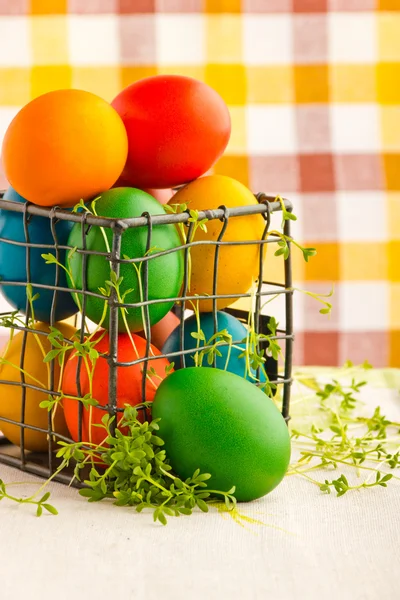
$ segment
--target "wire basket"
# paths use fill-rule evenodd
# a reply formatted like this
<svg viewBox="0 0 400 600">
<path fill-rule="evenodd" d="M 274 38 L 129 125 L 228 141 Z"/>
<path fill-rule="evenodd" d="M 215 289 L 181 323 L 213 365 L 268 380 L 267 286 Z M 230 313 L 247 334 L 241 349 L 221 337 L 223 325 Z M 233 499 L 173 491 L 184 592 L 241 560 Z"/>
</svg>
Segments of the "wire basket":
<svg viewBox="0 0 400 600">
<path fill-rule="evenodd" d="M 284 366 L 278 373 L 277 363 L 269 357 L 266 369 L 271 383 L 275 384 L 280 391 L 277 395 L 281 400 L 281 410 L 285 421 L 289 419 L 293 340 L 292 275 L 290 252 L 287 259 L 281 261 L 284 272 L 284 283 L 268 281 L 264 276 L 264 244 L 278 244 L 280 237 L 269 233 L 272 213 L 282 211 L 282 204 L 272 196 L 260 193 L 255 196 L 254 206 L 229 208 L 229 198 L 226 206 L 198 213 L 198 219 L 221 220 L 221 229 L 217 240 L 205 242 L 193 241 L 174 248 L 173 252 L 183 252 L 184 262 L 184 277 L 180 295 L 169 300 L 175 303 L 174 311 L 180 318 L 180 351 L 160 356 L 175 362 L 179 359 L 184 367 L 186 358 L 197 349 L 185 349 L 183 343 L 186 309 L 190 308 L 190 302 L 202 299 L 212 300 L 213 309 L 214 331 L 217 327 L 217 301 L 221 298 L 231 298 L 233 302 L 242 298 L 253 298 L 252 309 L 244 310 L 229 307 L 224 310 L 243 322 L 247 322 L 250 310 L 253 314 L 255 332 L 267 333 L 269 317 L 261 313 L 262 299 L 267 296 L 279 295 L 284 303 L 285 329 L 277 329 L 275 339 L 284 344 Z M 46 208 L 27 203 L 12 202 L 3 198 L 4 193 L 0 193 L 0 209 L 20 213 L 23 224 L 25 240 L 21 243 L 0 237 L 0 242 L 26 247 L 26 281 L 0 281 L 0 286 L 33 286 L 37 292 L 44 288 L 53 292 L 50 320 L 50 326 L 54 326 L 58 295 L 62 292 L 78 293 L 82 299 L 81 323 L 85 322 L 87 297 L 95 295 L 87 289 L 87 260 L 90 255 L 105 255 L 116 277 L 119 277 L 120 267 L 127 260 L 121 256 L 121 244 L 124 234 L 131 228 L 147 228 L 147 251 L 152 247 L 152 235 L 154 226 L 183 223 L 187 228 L 189 241 L 192 226 L 189 213 L 152 215 L 145 213 L 140 217 L 128 219 L 115 219 L 99 217 L 86 213 L 76 213 L 56 208 Z M 24 371 L 27 337 L 29 332 L 39 335 L 48 335 L 43 331 L 33 329 L 30 317 L 31 305 L 27 299 L 23 324 L 11 322 L 11 329 L 24 334 L 19 359 L 20 381 L 0 380 L 1 385 L 18 386 L 21 394 L 19 420 L 4 418 L 0 413 L 0 431 L 2 422 L 16 425 L 19 429 L 19 447 L 10 443 L 5 437 L 0 437 L 0 462 L 43 477 L 51 477 L 55 472 L 59 463 L 56 456 L 57 441 L 72 442 L 70 438 L 55 432 L 52 423 L 52 413 L 48 413 L 47 428 L 40 428 L 26 423 L 25 407 L 27 390 L 31 388 L 55 398 L 61 396 L 55 385 L 55 359 L 50 361 L 50 389 L 42 389 L 27 381 Z M 60 220 L 82 224 L 82 248 L 76 251 L 82 255 L 82 290 L 72 290 L 60 285 L 60 268 L 57 264 L 53 285 L 41 284 L 32 279 L 30 255 L 32 248 L 40 248 L 58 258 L 61 251 L 69 252 L 73 248 L 59 244 L 55 226 Z M 256 245 L 259 249 L 259 272 L 254 293 L 224 295 L 218 294 L 217 284 L 220 247 L 225 246 L 236 246 L 241 244 Z M 132 366 L 132 362 L 127 363 L 118 361 L 118 344 L 120 309 L 132 306 L 119 302 L 116 291 L 112 289 L 107 300 L 109 308 L 109 352 L 105 355 L 108 365 L 108 403 L 98 407 L 112 416 L 117 414 L 121 409 L 117 407 L 117 381 L 119 368 Z M 206 243 L 215 245 L 213 281 L 213 295 L 189 296 L 188 289 L 190 247 Z M 224 241 L 224 234 L 230 220 L 257 214 L 263 215 L 266 224 L 260 240 Z M 86 235 L 92 226 L 108 229 L 112 234 L 112 242 L 109 254 L 86 249 Z M 161 251 L 156 254 L 149 254 L 143 261 L 143 300 L 133 306 L 142 308 L 144 331 L 150 332 L 149 305 L 158 301 L 149 300 L 148 279 L 148 262 L 170 251 Z M 53 238 L 51 245 L 31 243 L 29 235 L 29 222 L 33 215 L 48 219 Z M 47 434 L 48 447 L 46 452 L 37 453 L 28 451 L 24 442 L 27 429 Z M 133 363 L 142 363 L 142 400 L 146 401 L 146 378 L 154 356 L 150 354 L 151 335 L 146 338 L 146 354 Z M 78 430 L 81 441 L 83 405 L 79 401 Z M 68 484 L 71 478 L 67 473 L 61 472 L 54 479 Z M 283 234 L 290 237 L 290 220 L 285 220 Z M 290 201 L 284 199 L 283 204 L 288 212 L 293 211 Z M 79 389 L 81 362 L 79 358 L 76 381 Z M 85 340 L 85 328 L 81 326 L 80 343 Z M 10 316 L 16 313 L 10 310 Z"/>
</svg>

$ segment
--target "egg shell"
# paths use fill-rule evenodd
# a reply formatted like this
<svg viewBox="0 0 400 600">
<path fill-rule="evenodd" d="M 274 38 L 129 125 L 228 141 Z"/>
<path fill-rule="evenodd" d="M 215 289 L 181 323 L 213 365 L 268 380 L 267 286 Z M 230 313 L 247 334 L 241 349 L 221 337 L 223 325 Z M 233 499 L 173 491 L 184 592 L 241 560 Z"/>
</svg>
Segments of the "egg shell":
<svg viewBox="0 0 400 600">
<path fill-rule="evenodd" d="M 149 188 L 142 190 L 144 191 L 151 195 L 163 205 L 168 203 L 174 195 L 174 193 L 172 189 L 147 189 Z"/>
<path fill-rule="evenodd" d="M 151 327 L 151 343 L 157 347 L 157 348 L 161 349 L 165 343 L 167 339 L 173 331 L 179 324 L 180 320 L 172 311 L 170 311 L 157 323 Z M 145 338 L 145 333 L 141 331 L 138 335 Z"/>
<path fill-rule="evenodd" d="M 28 333 L 26 337 L 26 346 L 24 363 L 25 383 L 37 386 L 42 385 L 44 390 L 48 389 L 49 364 L 44 364 L 42 347 L 45 355 L 53 348 L 46 336 L 32 333 Z M 0 428 L 9 441 L 20 446 L 20 425 L 4 422 L 2 417 L 18 422 L 21 422 L 22 395 L 20 386 L 0 383 Z M 40 408 L 40 403 L 48 399 L 48 392 L 34 389 L 27 387 L 25 401 L 25 424 L 48 430 L 48 412 L 46 408 Z M 0 363 L 0 380 L 21 383 L 21 374 L 19 369 L 24 333 L 20 332 L 15 335 L 3 357 L 7 362 Z M 30 451 L 45 452 L 48 448 L 47 433 L 34 431 L 26 428 L 24 438 L 25 448 Z M 54 432 L 64 436 L 69 436 L 64 416 L 62 401 L 54 412 Z M 56 323 L 55 327 L 61 331 L 65 338 L 72 339 L 76 329 L 64 323 Z M 60 367 L 57 360 L 54 363 L 54 381 L 57 390 L 59 384 L 60 372 Z M 35 323 L 35 330 L 50 333 L 49 325 L 42 323 Z M 58 447 L 55 442 L 54 448 Z"/>
<path fill-rule="evenodd" d="M 114 185 L 113 188 L 120 187 L 132 187 L 137 189 L 141 189 L 145 192 L 151 195 L 163 205 L 168 203 L 174 195 L 174 190 L 170 189 L 139 188 L 134 181 L 129 181 L 121 176 Z"/>
<path fill-rule="evenodd" d="M 9 182 L 23 197 L 36 204 L 46 206 L 73 206 L 82 199 L 89 200 L 113 185 L 121 173 L 126 160 L 128 147 L 127 135 L 121 119 L 115 110 L 103 99 L 89 92 L 73 89 L 51 91 L 31 101 L 20 110 L 9 125 L 3 140 L 2 157 L 5 173 Z"/>
<path fill-rule="evenodd" d="M 125 89 L 113 100 L 112 105 L 120 115 L 125 125 L 129 143 L 128 157 L 123 173 L 123 179 L 141 188 L 170 188 L 193 180 L 207 172 L 223 153 L 229 141 L 231 130 L 231 121 L 229 111 L 224 101 L 216 91 L 206 84 L 193 78 L 177 75 L 159 75 L 138 80 Z"/>
<path fill-rule="evenodd" d="M 165 442 L 165 449 L 173 470 L 183 479 L 191 477 L 196 469 L 212 474 L 207 486 L 212 490 L 228 491 L 232 486 L 236 486 L 235 495 L 238 501 L 250 501 L 268 494 L 281 482 L 288 468 L 290 457 L 290 436 L 284 419 L 272 400 L 248 381 L 232 373 L 213 368 L 189 368 L 176 371 L 163 381 L 157 391 L 152 406 L 152 417 L 159 420 L 159 435 Z"/>
<path fill-rule="evenodd" d="M 196 180 L 179 190 L 168 204 L 186 204 L 189 210 L 197 210 L 216 209 L 224 205 L 229 208 L 238 207 L 249 207 L 257 204 L 255 197 L 247 187 L 234 179 L 221 175 L 211 175 Z M 258 276 L 260 247 L 257 243 L 232 246 L 220 246 L 218 261 L 217 294 L 246 294 Z M 214 266 L 216 244 L 207 245 L 196 245 L 191 248 L 191 273 L 189 295 L 213 295 Z M 238 217 L 230 217 L 223 236 L 223 242 L 256 242 L 262 239 L 265 222 L 260 214 Z M 223 226 L 219 219 L 206 222 L 207 232 L 198 227 L 192 241 L 217 241 Z M 197 301 L 199 312 L 210 312 L 214 309 L 212 300 L 204 299 Z M 235 303 L 238 298 L 218 298 L 216 309 L 220 310 Z M 266 244 L 262 250 L 265 255 Z"/>
<path fill-rule="evenodd" d="M 149 305 L 150 324 L 153 325 L 162 319 L 171 309 L 174 302 L 167 299 L 178 297 L 183 279 L 183 252 L 179 250 L 148 261 L 148 300 L 165 300 L 167 301 Z M 140 190 L 132 188 L 114 188 L 102 194 L 96 202 L 96 211 L 98 215 L 122 219 L 141 216 L 145 211 L 151 215 L 163 214 L 164 210 L 157 200 Z M 131 258 L 144 257 L 146 253 L 148 237 L 148 227 L 126 229 L 122 234 L 121 257 L 127 256 Z M 89 255 L 87 261 L 87 290 L 99 293 L 99 288 L 105 286 L 105 282 L 110 279 L 110 263 L 104 256 Z M 176 248 L 182 243 L 175 225 L 158 225 L 153 227 L 150 247 L 165 250 Z M 133 264 L 122 263 L 120 267 L 120 275 L 123 279 L 120 288 L 121 296 L 128 290 L 132 290 L 125 298 L 125 303 L 138 303 L 141 299 L 139 281 Z M 92 321 L 98 324 L 102 318 L 105 300 L 88 295 L 86 303 L 86 315 Z M 69 282 L 71 286 L 75 285 L 77 289 L 82 289 L 82 255 L 75 253 L 67 260 L 68 268 L 72 270 L 73 280 Z M 100 227 L 92 226 L 86 235 L 86 246 L 88 250 L 107 251 Z M 143 331 L 142 308 L 128 308 L 126 316 L 129 329 L 134 332 Z M 82 225 L 78 222 L 71 231 L 68 244 L 73 247 L 82 248 Z M 110 247 L 112 247 L 112 232 L 110 228 L 103 228 Z M 119 321 L 119 332 L 127 332 L 120 312 Z M 109 309 L 103 325 L 108 330 Z M 144 267 L 142 266 L 141 278 L 143 287 Z"/>
<path fill-rule="evenodd" d="M 238 319 L 226 312 L 217 311 L 217 332 L 225 330 L 231 335 L 233 344 L 240 348 L 231 348 L 227 370 L 244 378 L 246 371 L 246 358 L 240 356 L 247 346 L 240 341 L 248 336 L 248 330 Z M 184 321 L 184 350 L 194 349 L 191 353 L 185 355 L 185 367 L 195 366 L 194 357 L 196 350 L 196 340 L 191 333 L 198 333 L 197 316 L 193 314 Z M 162 348 L 163 355 L 181 351 L 180 341 L 181 327 L 180 322 L 170 335 Z M 201 313 L 199 317 L 200 321 L 200 328 L 203 332 L 207 341 L 215 334 L 213 313 Z M 218 349 L 222 356 L 216 356 L 216 367 L 224 371 L 228 356 L 229 346 L 218 345 Z M 270 380 L 276 379 L 277 373 L 277 361 L 268 356 L 265 367 Z M 170 361 L 174 361 L 176 370 L 183 367 L 182 357 L 172 356 Z M 212 367 L 213 364 L 209 366 L 206 355 L 203 360 L 202 367 Z M 207 342 L 199 341 L 199 351 Z M 260 372 L 260 380 L 265 382 L 265 376 Z M 251 369 L 252 376 L 256 376 L 256 372 Z M 255 382 L 248 374 L 248 380 Z"/>
<path fill-rule="evenodd" d="M 35 318 L 41 321 L 49 323 L 50 321 L 54 290 L 35 287 L 35 283 L 46 285 L 56 285 L 56 265 L 52 264 L 46 265 L 41 255 L 50 253 L 56 255 L 55 249 L 42 247 L 48 245 L 54 245 L 54 240 L 51 229 L 50 219 L 30 214 L 27 226 L 30 243 L 44 245 L 40 247 L 31 247 L 29 259 L 31 280 L 34 295 L 39 293 L 39 298 L 34 301 Z M 0 241 L 0 279 L 6 281 L 27 282 L 26 258 L 28 252 L 26 247 Z M 0 237 L 15 242 L 26 242 L 23 214 L 0 209 Z M 25 286 L 2 285 L 0 289 L 7 301 L 21 312 L 25 314 L 27 297 Z M 58 291 L 56 299 L 55 321 L 61 321 L 77 313 L 77 307 L 70 293 Z M 74 224 L 67 221 L 58 221 L 55 225 L 55 231 L 59 245 L 66 245 L 72 228 Z M 27 202 L 11 186 L 4 195 L 5 200 L 22 203 Z M 64 269 L 60 267 L 58 285 L 64 288 L 68 287 Z M 65 250 L 60 249 L 59 254 L 59 261 L 63 264 L 65 260 Z"/>
<path fill-rule="evenodd" d="M 131 366 L 117 367 L 117 407 L 123 409 L 126 404 L 133 406 L 143 402 L 142 385 L 143 375 L 142 371 L 144 363 L 142 362 Z M 93 424 L 100 424 L 105 412 L 99 408 L 91 407 L 82 411 L 82 437 L 83 441 L 99 444 L 104 440 L 104 429 L 93 426 Z M 92 392 L 94 397 L 103 407 L 109 404 L 109 367 L 106 358 L 99 357 L 94 367 Z M 146 341 L 133 333 L 132 337 L 135 347 L 133 347 L 130 337 L 126 334 L 119 334 L 118 339 L 118 362 L 130 362 L 146 356 Z M 73 353 L 66 365 L 62 385 L 64 395 L 79 396 L 77 387 L 78 367 L 78 357 Z M 157 387 L 162 379 L 166 377 L 166 368 L 170 363 L 166 358 L 149 360 L 148 365 L 154 368 L 158 375 L 146 380 L 146 401 L 152 401 Z M 64 405 L 65 417 L 72 439 L 77 442 L 79 438 L 78 420 L 79 410 L 79 400 L 64 398 Z M 91 340 L 98 340 L 94 348 L 101 354 L 109 354 L 109 336 L 102 331 L 98 331 Z M 90 392 L 90 385 L 87 369 L 83 366 L 80 373 L 80 389 L 82 396 Z M 150 355 L 157 356 L 161 354 L 153 344 L 150 349 Z M 92 370 L 92 362 L 88 359 L 89 369 Z M 118 423 L 122 417 L 122 413 L 118 414 Z M 140 419 L 143 412 L 139 412 Z"/>
</svg>

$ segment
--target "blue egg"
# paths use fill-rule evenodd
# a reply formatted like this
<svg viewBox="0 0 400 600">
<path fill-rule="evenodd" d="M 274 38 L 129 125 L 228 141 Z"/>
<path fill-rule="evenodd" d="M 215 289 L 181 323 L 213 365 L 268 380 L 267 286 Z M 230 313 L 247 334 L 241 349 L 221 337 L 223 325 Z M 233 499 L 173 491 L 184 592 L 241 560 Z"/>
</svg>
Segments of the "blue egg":
<svg viewBox="0 0 400 600">
<path fill-rule="evenodd" d="M 244 325 L 237 319 L 228 313 L 219 311 L 217 313 L 217 331 L 227 330 L 232 337 L 233 342 L 239 342 L 247 337 L 248 333 Z M 196 350 L 196 339 L 190 334 L 199 332 L 195 315 L 193 315 L 185 320 L 184 327 L 184 349 L 188 350 L 193 348 L 193 352 L 189 353 L 185 355 L 185 367 L 191 367 L 195 366 L 194 357 Z M 234 344 L 240 347 L 240 349 L 232 347 L 227 370 L 244 378 L 246 371 L 246 361 L 245 357 L 238 358 L 245 348 L 245 343 Z M 180 337 L 181 327 L 179 324 L 168 338 L 165 343 L 162 350 L 163 354 L 167 354 L 180 351 Z M 207 341 L 214 335 L 214 321 L 212 313 L 200 313 L 200 328 L 203 332 Z M 222 356 L 217 356 L 216 361 L 216 367 L 224 370 L 228 356 L 229 346 L 220 346 L 219 350 Z M 267 358 L 265 368 L 270 380 L 275 380 L 277 373 L 277 362 L 272 358 Z M 183 368 L 182 359 L 179 357 L 171 357 L 171 361 L 175 362 L 175 369 Z M 205 355 L 203 362 L 203 367 L 214 366 L 208 364 L 207 359 Z M 260 373 L 260 377 L 261 381 L 265 381 L 265 376 Z M 201 340 L 199 350 L 206 344 Z M 252 369 L 252 375 L 257 374 Z M 247 374 L 247 379 L 251 379 Z"/>
<path fill-rule="evenodd" d="M 4 240 L 26 242 L 24 230 L 23 214 L 0 209 L 0 238 L 4 239 L 0 243 L 0 280 L 22 282 L 27 283 L 26 258 L 27 249 L 23 246 L 19 246 L 8 243 Z M 37 287 L 33 284 L 55 285 L 56 271 L 56 265 L 46 265 L 41 255 L 50 253 L 56 256 L 55 249 L 39 247 L 30 249 L 30 271 L 33 294 L 39 294 L 39 298 L 35 300 L 34 305 L 35 319 L 49 323 L 54 291 Z M 28 230 L 30 242 L 45 245 L 54 243 L 49 219 L 30 214 L 28 224 Z M 11 305 L 22 313 L 26 312 L 26 286 L 0 285 L 2 293 Z M 77 306 L 69 292 L 58 292 L 55 314 L 55 321 L 63 320 L 77 313 Z M 55 229 L 59 245 L 66 245 L 73 223 L 65 221 L 60 221 L 55 224 Z M 24 203 L 26 201 L 11 186 L 4 195 L 5 200 Z M 58 286 L 68 288 L 65 271 L 60 268 Z M 61 264 L 65 264 L 65 250 L 59 250 L 59 260 Z"/>
</svg>

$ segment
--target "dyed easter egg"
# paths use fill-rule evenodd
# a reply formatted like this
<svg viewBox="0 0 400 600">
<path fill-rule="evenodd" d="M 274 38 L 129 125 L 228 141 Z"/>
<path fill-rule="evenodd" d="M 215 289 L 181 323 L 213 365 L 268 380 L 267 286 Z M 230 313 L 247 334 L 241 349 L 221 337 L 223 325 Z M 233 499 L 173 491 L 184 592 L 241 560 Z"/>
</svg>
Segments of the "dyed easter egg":
<svg viewBox="0 0 400 600">
<path fill-rule="evenodd" d="M 137 81 L 122 91 L 111 103 L 121 117 L 125 125 L 129 143 L 128 157 L 123 174 L 125 180 L 141 188 L 170 188 L 193 180 L 207 172 L 223 153 L 230 139 L 231 123 L 228 108 L 218 93 L 206 84 L 189 77 L 177 75 L 158 75 Z"/>
<path fill-rule="evenodd" d="M 190 210 L 218 209 L 222 204 L 230 208 L 239 207 L 249 207 L 257 203 L 255 198 L 249 189 L 239 182 L 229 177 L 220 175 L 213 175 L 200 178 L 181 189 L 176 193 L 170 204 L 186 204 Z M 257 278 L 259 269 L 259 245 L 255 243 L 232 246 L 220 246 L 218 262 L 217 294 L 227 295 L 232 294 L 245 294 Z M 189 295 L 213 295 L 213 286 L 215 251 L 215 244 L 193 246 L 191 250 L 191 273 Z M 265 226 L 265 221 L 260 214 L 230 218 L 223 237 L 224 242 L 255 242 L 261 239 Z M 213 220 L 206 223 L 207 231 L 197 228 L 193 241 L 217 241 L 223 225 L 220 220 Z M 204 299 L 197 301 L 200 312 L 209 312 L 213 310 L 213 301 Z M 234 303 L 237 298 L 219 298 L 217 302 L 217 309 L 222 309 Z"/>
<path fill-rule="evenodd" d="M 159 204 L 168 204 L 168 203 L 174 195 L 174 193 L 172 189 L 150 189 L 146 188 L 148 189 L 144 189 L 144 191 L 151 195 L 161 203 Z"/>
<path fill-rule="evenodd" d="M 53 348 L 46 336 L 32 333 L 28 333 L 26 337 L 26 343 L 24 363 L 25 383 L 38 387 L 43 386 L 43 392 L 27 386 L 25 398 L 25 415 L 24 422 L 29 425 L 47 430 L 48 426 L 48 412 L 46 408 L 41 408 L 40 403 L 48 399 L 48 381 L 50 365 L 43 362 L 44 356 Z M 21 387 L 12 383 L 21 383 L 21 373 L 19 369 L 24 335 L 22 331 L 14 336 L 3 357 L 8 362 L 3 362 L 0 366 L 0 380 L 10 383 L 0 383 L 0 428 L 9 441 L 20 446 L 20 427 L 16 424 L 1 420 L 5 418 L 20 423 L 22 402 Z M 46 452 L 48 447 L 47 433 L 25 428 L 24 446 L 29 451 Z M 69 436 L 64 417 L 62 402 L 54 411 L 53 431 L 64 436 Z M 56 323 L 56 327 L 68 339 L 73 339 L 76 329 L 64 323 Z M 57 390 L 59 385 L 60 369 L 57 359 L 54 363 L 54 381 Z M 43 323 L 35 323 L 35 330 L 50 333 L 49 327 Z"/>
<path fill-rule="evenodd" d="M 174 313 L 175 312 L 170 311 L 157 323 L 151 327 L 151 343 L 155 345 L 156 347 L 161 349 L 165 343 L 174 330 L 179 324 L 180 320 Z M 145 338 L 145 332 L 141 332 L 137 334 L 144 338 Z"/>
<path fill-rule="evenodd" d="M 152 407 L 152 417 L 159 419 L 159 435 L 165 442 L 165 449 L 173 469 L 183 480 L 192 476 L 196 469 L 212 474 L 207 486 L 214 490 L 228 491 L 232 486 L 236 486 L 235 495 L 238 501 L 249 501 L 263 496 L 273 490 L 284 477 L 290 461 L 290 436 L 284 419 L 272 400 L 257 387 L 241 377 L 224 370 L 200 368 L 179 369 L 162 382 L 155 395 Z"/>
<path fill-rule="evenodd" d="M 217 333 L 226 330 L 232 337 L 233 346 L 229 353 L 229 345 L 218 345 L 218 349 L 221 355 L 216 357 L 216 365 L 218 369 L 226 370 L 242 377 L 246 376 L 246 357 L 239 356 L 246 350 L 246 343 L 241 343 L 243 339 L 247 338 L 248 332 L 245 326 L 233 316 L 225 312 L 217 311 Z M 194 356 L 196 351 L 200 351 L 214 335 L 214 322 L 213 313 L 201 313 L 199 317 L 200 321 L 200 329 L 204 334 L 206 340 L 199 340 L 198 349 L 196 345 L 197 341 L 192 335 L 198 333 L 199 329 L 195 314 L 184 320 L 184 350 L 194 349 L 191 353 L 185 355 L 185 367 L 195 366 Z M 163 355 L 181 351 L 180 337 L 181 327 L 179 323 L 166 341 L 162 349 Z M 270 380 L 275 380 L 277 373 L 277 361 L 271 357 L 266 360 L 265 368 Z M 175 369 L 183 368 L 182 357 L 172 355 L 170 360 L 175 363 Z M 213 367 L 214 363 L 210 365 L 207 360 L 207 356 L 203 357 L 202 367 Z M 265 382 L 265 376 L 260 372 L 260 380 Z M 251 381 L 255 381 L 250 376 L 247 370 L 247 378 Z M 251 368 L 251 374 L 256 377 L 256 372 Z"/>
<path fill-rule="evenodd" d="M 22 196 L 33 203 L 45 206 L 73 206 L 81 199 L 88 200 L 111 187 L 118 178 L 125 164 L 128 146 L 126 132 L 121 119 L 115 110 L 103 99 L 91 93 L 80 90 L 57 90 L 43 95 L 33 100 L 21 109 L 12 121 L 7 130 L 3 141 L 2 156 L 5 173 L 9 182 Z"/>
<path fill-rule="evenodd" d="M 141 403 L 145 400 L 149 402 L 153 400 L 155 392 L 161 380 L 167 376 L 166 369 L 169 365 L 169 361 L 163 358 L 157 358 L 148 362 L 149 367 L 153 367 L 157 375 L 146 379 L 146 398 L 142 394 L 143 362 L 131 366 L 117 367 L 117 407 L 123 409 L 126 404 L 133 406 Z M 130 362 L 146 356 L 146 341 L 133 333 L 131 340 L 128 334 L 119 334 L 118 339 L 118 362 Z M 108 389 L 109 379 L 109 366 L 106 358 L 100 357 L 96 362 L 93 372 L 92 395 L 102 406 L 108 405 L 109 399 Z M 104 430 L 93 425 L 100 423 L 105 411 L 95 407 L 90 407 L 82 412 L 82 440 L 100 444 L 104 438 Z M 70 396 L 78 396 L 77 381 L 78 358 L 76 354 L 72 354 L 65 368 L 62 387 L 64 394 Z M 79 404 L 78 400 L 64 398 L 64 410 L 66 422 L 72 439 L 78 442 L 79 432 L 78 426 Z M 100 330 L 91 340 L 96 341 L 95 349 L 101 354 L 109 353 L 109 336 Z M 83 366 L 80 373 L 80 384 L 82 397 L 90 392 L 89 374 L 92 370 L 92 361 L 88 359 L 89 371 Z M 161 353 L 155 346 L 151 345 L 149 356 L 157 356 Z M 118 423 L 122 417 L 122 411 L 118 417 Z"/>
<path fill-rule="evenodd" d="M 149 305 L 149 317 L 151 326 L 161 320 L 171 309 L 174 303 L 170 298 L 178 297 L 183 278 L 183 253 L 181 250 L 162 255 L 148 261 L 148 300 L 166 300 Z M 101 216 L 121 219 L 141 216 L 145 212 L 151 215 L 158 215 L 165 212 L 160 203 L 147 193 L 133 188 L 114 188 L 102 194 L 96 202 L 96 213 Z M 143 300 L 144 278 L 144 265 L 141 261 L 136 263 L 121 263 L 120 268 L 120 293 L 126 304 L 134 304 Z M 121 249 L 121 257 L 142 258 L 147 254 L 148 227 L 127 228 L 122 234 Z M 105 282 L 110 279 L 110 263 L 105 256 L 89 255 L 87 261 L 87 290 L 98 293 L 100 288 L 104 289 Z M 180 239 L 176 226 L 169 224 L 153 226 L 149 255 L 165 250 L 170 250 L 180 246 Z M 142 310 L 140 307 L 130 307 L 126 310 L 126 325 L 122 314 L 119 310 L 119 331 L 126 332 L 127 325 L 130 331 L 140 331 L 144 330 Z M 72 277 L 69 281 L 70 285 L 76 289 L 83 289 L 82 255 L 76 252 L 66 260 Z M 86 303 L 86 314 L 88 318 L 98 324 L 100 323 L 108 300 L 88 295 Z M 102 231 L 99 227 L 95 226 L 85 231 L 87 250 L 108 252 Z M 78 222 L 72 229 L 68 244 L 72 247 L 82 248 L 82 225 Z M 103 229 L 110 249 L 112 245 L 112 231 L 109 227 Z M 102 324 L 107 330 L 109 325 L 109 310 L 108 307 Z M 78 304 L 80 299 L 76 297 Z"/>
<path fill-rule="evenodd" d="M 49 323 L 54 295 L 54 290 L 36 287 L 34 283 L 44 285 L 56 285 L 56 264 L 46 264 L 41 255 L 50 253 L 55 256 L 55 250 L 44 246 L 54 244 L 50 219 L 30 214 L 27 226 L 30 243 L 41 244 L 41 246 L 31 248 L 29 253 L 30 277 L 33 289 L 33 294 L 40 294 L 33 304 L 36 319 Z M 0 243 L 0 280 L 27 283 L 26 259 L 27 255 L 27 247 L 10 244 L 6 240 L 13 242 L 26 242 L 23 215 L 24 214 L 0 209 L 0 237 L 4 239 Z M 64 320 L 77 312 L 77 307 L 70 293 L 58 291 L 56 297 L 55 321 Z M 1 285 L 0 289 L 8 302 L 15 308 L 24 313 L 26 309 L 26 286 Z M 66 246 L 73 224 L 66 221 L 59 221 L 55 225 L 58 244 Z M 4 195 L 5 200 L 24 203 L 26 201 L 11 186 Z M 58 285 L 64 288 L 68 287 L 64 269 L 59 268 Z M 59 259 L 62 265 L 65 259 L 65 250 L 59 250 Z"/>
<path fill-rule="evenodd" d="M 166 204 L 170 201 L 174 194 L 174 190 L 170 189 L 161 189 L 141 188 L 134 183 L 136 182 L 127 180 L 121 176 L 114 185 L 113 188 L 120 187 L 132 187 L 137 189 L 141 189 L 152 196 L 162 204 Z"/>
</svg>

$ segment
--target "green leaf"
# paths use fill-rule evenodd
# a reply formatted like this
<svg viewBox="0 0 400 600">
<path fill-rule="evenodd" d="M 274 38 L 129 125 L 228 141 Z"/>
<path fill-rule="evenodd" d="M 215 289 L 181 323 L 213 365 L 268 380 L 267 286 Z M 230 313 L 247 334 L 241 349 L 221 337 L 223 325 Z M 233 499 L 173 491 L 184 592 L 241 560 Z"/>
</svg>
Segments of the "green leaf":
<svg viewBox="0 0 400 600">
<path fill-rule="evenodd" d="M 192 514 L 192 510 L 190 508 L 184 507 L 179 507 L 178 509 L 180 513 L 186 515 L 190 515 Z"/>
<path fill-rule="evenodd" d="M 342 431 L 340 427 L 335 425 L 331 425 L 333 426 L 330 426 L 330 430 L 334 433 L 338 435 L 342 435 Z"/>
<path fill-rule="evenodd" d="M 174 516 L 176 515 L 175 511 L 167 506 L 164 506 L 164 513 L 169 516 Z"/>
<path fill-rule="evenodd" d="M 203 221 L 199 221 L 198 224 L 201 230 L 205 232 L 206 234 L 208 230 L 207 231 L 207 226 L 205 222 L 207 220 L 201 220 Z"/>
<path fill-rule="evenodd" d="M 49 504 L 43 504 L 43 506 L 46 510 L 47 511 L 53 515 L 58 515 L 58 513 L 57 509 L 53 506 Z"/>
<path fill-rule="evenodd" d="M 157 436 L 153 435 L 151 437 L 151 443 L 156 446 L 163 446 L 164 444 L 164 440 L 161 440 L 163 439 Z"/>
<path fill-rule="evenodd" d="M 210 497 L 210 493 L 208 492 L 200 492 L 196 493 L 196 498 L 202 499 L 206 499 Z"/>
<path fill-rule="evenodd" d="M 190 332 L 192 333 L 190 334 L 193 338 L 201 341 L 205 341 L 206 340 L 204 332 L 200 330 L 199 332 Z"/>
<path fill-rule="evenodd" d="M 215 355 L 211 348 L 210 350 L 207 354 L 207 361 L 208 365 L 212 365 L 214 361 L 214 357 Z"/>
<path fill-rule="evenodd" d="M 77 251 L 77 247 L 75 247 L 71 249 L 68 253 L 68 260 L 70 260 Z"/>
<path fill-rule="evenodd" d="M 99 357 L 99 353 L 95 348 L 91 348 L 89 352 L 89 356 L 92 361 L 94 361 L 98 359 Z"/>
<path fill-rule="evenodd" d="M 105 413 L 102 418 L 101 421 L 101 423 L 105 426 L 107 426 L 109 422 L 110 418 L 110 415 L 107 413 Z"/>
<path fill-rule="evenodd" d="M 201 481 L 202 482 L 209 480 L 211 478 L 211 474 L 207 473 L 202 473 L 204 474 L 200 474 L 197 476 L 192 478 L 196 479 L 197 482 Z"/>
<path fill-rule="evenodd" d="M 200 509 L 201 511 L 206 513 L 209 510 L 207 504 L 201 498 L 197 497 L 196 496 L 196 501 L 197 505 Z"/>
<path fill-rule="evenodd" d="M 53 402 L 51 402 L 47 400 L 40 402 L 39 407 L 42 408 L 50 409 L 51 410 L 52 405 L 53 407 Z"/>
<path fill-rule="evenodd" d="M 45 261 L 46 264 L 55 264 L 57 263 L 57 259 L 56 258 L 53 254 L 49 253 L 47 254 L 42 254 L 41 256 Z"/>
<path fill-rule="evenodd" d="M 158 516 L 158 519 L 164 526 L 167 525 L 167 520 L 165 515 L 164 512 L 160 512 Z"/>
<path fill-rule="evenodd" d="M 40 504 L 38 504 L 36 513 L 37 517 L 40 517 L 42 515 L 43 511 L 42 505 Z"/>
<path fill-rule="evenodd" d="M 47 355 L 44 357 L 43 361 L 44 363 L 48 363 L 52 361 L 52 360 L 56 358 L 60 351 L 59 349 L 54 349 L 50 351 L 49 351 Z"/>
<path fill-rule="evenodd" d="M 115 453 L 111 454 L 111 457 L 113 461 L 120 461 L 124 460 L 126 455 L 125 454 L 124 452 L 113 452 Z"/>
<path fill-rule="evenodd" d="M 95 494 L 94 490 L 89 488 L 83 488 L 79 490 L 79 494 L 83 497 L 90 498 L 94 496 Z"/>
</svg>

